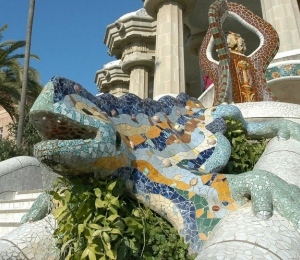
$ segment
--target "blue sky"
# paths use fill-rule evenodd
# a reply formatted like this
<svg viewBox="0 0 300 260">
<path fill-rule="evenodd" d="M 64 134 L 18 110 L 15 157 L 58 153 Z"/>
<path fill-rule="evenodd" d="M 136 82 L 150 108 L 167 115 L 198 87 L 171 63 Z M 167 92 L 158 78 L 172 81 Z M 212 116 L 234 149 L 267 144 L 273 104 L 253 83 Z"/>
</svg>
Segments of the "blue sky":
<svg viewBox="0 0 300 260">
<path fill-rule="evenodd" d="M 59 75 L 76 81 L 82 85 L 93 94 L 98 93 L 94 79 L 96 71 L 103 68 L 103 65 L 115 59 L 107 54 L 107 48 L 103 42 L 107 25 L 112 23 L 124 14 L 130 12 L 137 10 L 143 7 L 143 0 L 36 0 L 32 39 L 31 52 L 39 56 L 41 60 L 37 61 L 31 60 L 30 65 L 39 71 L 42 84 L 45 85 L 53 75 Z M 29 0 L 0 0 L 0 27 L 8 23 L 8 28 L 3 34 L 2 41 L 11 40 L 25 40 L 28 15 Z"/>
</svg>

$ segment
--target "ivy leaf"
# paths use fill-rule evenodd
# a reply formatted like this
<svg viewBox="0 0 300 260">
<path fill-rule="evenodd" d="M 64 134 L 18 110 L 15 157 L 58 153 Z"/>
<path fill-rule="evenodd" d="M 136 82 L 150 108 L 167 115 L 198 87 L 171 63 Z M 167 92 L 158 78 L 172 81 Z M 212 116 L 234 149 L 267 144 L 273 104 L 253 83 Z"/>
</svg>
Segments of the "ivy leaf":
<svg viewBox="0 0 300 260">
<path fill-rule="evenodd" d="M 97 260 L 96 257 L 96 255 L 94 251 L 90 250 L 89 249 L 88 257 L 89 255 L 89 260 Z"/>
<path fill-rule="evenodd" d="M 65 198 L 65 202 L 69 202 L 71 199 L 71 192 L 69 190 L 65 190 L 64 193 Z"/>
<path fill-rule="evenodd" d="M 140 218 L 140 211 L 137 209 L 136 209 L 133 211 L 133 215 L 139 218 Z"/>
<path fill-rule="evenodd" d="M 98 198 L 95 200 L 95 204 L 96 208 L 106 208 L 108 204 L 108 202 L 106 201 L 104 201 Z"/>
<path fill-rule="evenodd" d="M 105 255 L 109 257 L 111 259 L 117 259 L 114 252 L 111 250 L 111 245 L 110 243 L 106 244 L 104 243 Z"/>
<path fill-rule="evenodd" d="M 71 258 L 72 256 L 72 252 L 71 248 L 69 248 L 68 255 L 67 255 L 65 260 L 69 260 L 73 258 Z"/>
<path fill-rule="evenodd" d="M 81 259 L 83 259 L 88 256 L 90 249 L 89 251 L 89 247 L 87 247 L 83 252 L 81 256 Z"/>
<path fill-rule="evenodd" d="M 103 229 L 101 228 L 103 227 L 97 224 L 91 223 L 87 225 L 89 226 L 88 227 L 99 230 Z"/>
<path fill-rule="evenodd" d="M 101 191 L 99 188 L 98 188 L 94 189 L 94 190 L 96 197 L 100 199 L 101 197 L 102 192 Z"/>
<path fill-rule="evenodd" d="M 61 198 L 61 197 L 57 192 L 52 190 L 52 191 L 49 192 L 49 193 L 53 198 L 54 199 L 59 201 Z"/>
<path fill-rule="evenodd" d="M 109 249 L 109 250 L 106 251 L 106 255 L 111 259 L 117 259 L 114 255 L 113 251 Z"/>
<path fill-rule="evenodd" d="M 106 244 L 109 245 L 108 248 L 110 248 L 110 241 L 111 241 L 110 236 L 106 233 L 108 232 L 103 232 L 102 235 L 102 237 Z"/>
<path fill-rule="evenodd" d="M 103 215 L 99 214 L 95 219 L 94 223 L 95 222 L 99 222 L 98 221 L 102 223 L 103 222 L 105 221 L 106 217 Z"/>
<path fill-rule="evenodd" d="M 115 234 L 122 235 L 121 231 L 120 230 L 115 228 L 116 229 L 112 229 L 110 232 L 111 234 Z"/>
<path fill-rule="evenodd" d="M 60 215 L 61 213 L 62 215 L 62 211 L 63 213 L 65 209 L 66 211 L 67 205 L 63 205 L 65 206 L 59 207 L 53 210 L 52 214 L 55 219 L 57 219 Z"/>
<path fill-rule="evenodd" d="M 63 244 L 61 248 L 61 252 L 64 252 L 67 246 L 73 242 L 74 241 L 76 240 L 74 239 L 69 239 L 68 241 Z"/>
<path fill-rule="evenodd" d="M 117 182 L 118 181 L 114 181 L 110 183 L 109 183 L 107 187 L 107 190 L 111 192 L 113 191 L 116 186 Z"/>
<path fill-rule="evenodd" d="M 86 226 L 84 225 L 86 224 L 79 224 L 78 227 L 78 237 L 80 237 L 81 233 L 84 231 Z"/>
<path fill-rule="evenodd" d="M 119 229 L 123 231 L 124 229 L 124 222 L 122 220 L 118 220 L 114 223 L 114 227 L 118 227 Z"/>
<path fill-rule="evenodd" d="M 141 224 L 131 217 L 127 217 L 123 219 L 127 226 L 132 228 L 135 229 L 141 229 L 144 227 Z"/>
<path fill-rule="evenodd" d="M 66 210 L 64 210 L 57 218 L 58 221 L 62 221 L 66 219 L 68 219 L 69 215 L 70 217 L 70 212 Z"/>
<path fill-rule="evenodd" d="M 116 197 L 112 199 L 111 198 L 110 203 L 118 208 L 120 207 L 119 199 Z"/>
<path fill-rule="evenodd" d="M 108 223 L 109 222 L 113 222 L 120 217 L 119 215 L 115 214 L 111 215 L 107 218 Z"/>
</svg>

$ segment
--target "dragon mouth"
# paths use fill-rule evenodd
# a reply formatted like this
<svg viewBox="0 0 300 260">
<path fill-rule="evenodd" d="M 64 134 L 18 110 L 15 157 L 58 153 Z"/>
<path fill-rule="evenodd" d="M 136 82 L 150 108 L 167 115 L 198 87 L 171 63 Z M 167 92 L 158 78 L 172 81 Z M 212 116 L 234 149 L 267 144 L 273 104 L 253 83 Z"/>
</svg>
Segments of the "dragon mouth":
<svg viewBox="0 0 300 260">
<path fill-rule="evenodd" d="M 34 146 L 34 156 L 40 161 L 59 173 L 65 173 L 71 172 L 76 174 L 77 168 L 79 168 L 77 164 L 82 164 L 79 146 L 80 148 L 87 145 L 91 142 L 97 142 L 97 133 L 99 132 L 97 128 L 86 125 L 73 120 L 63 115 L 58 115 L 54 113 L 45 111 L 41 112 L 32 112 L 30 115 L 30 121 L 37 130 L 42 139 L 43 140 Z M 75 151 L 79 153 L 78 156 L 74 155 Z M 89 171 L 86 168 L 85 171 Z"/>
</svg>

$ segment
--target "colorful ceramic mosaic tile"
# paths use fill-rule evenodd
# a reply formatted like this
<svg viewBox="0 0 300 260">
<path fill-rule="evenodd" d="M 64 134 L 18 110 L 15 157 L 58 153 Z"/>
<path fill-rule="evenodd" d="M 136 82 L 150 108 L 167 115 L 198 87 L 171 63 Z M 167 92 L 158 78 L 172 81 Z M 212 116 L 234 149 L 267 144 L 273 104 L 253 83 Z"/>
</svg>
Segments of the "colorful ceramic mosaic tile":
<svg viewBox="0 0 300 260">
<path fill-rule="evenodd" d="M 35 146 L 35 156 L 42 162 L 48 165 L 59 174 L 68 175 L 96 173 L 103 178 L 109 175 L 123 178 L 126 182 L 128 190 L 138 199 L 169 220 L 190 245 L 192 252 L 200 252 L 209 235 L 221 219 L 245 203 L 245 194 L 251 194 L 255 214 L 262 218 L 270 217 L 274 208 L 295 223 L 300 219 L 300 214 L 294 214 L 289 206 L 278 202 L 287 200 L 284 192 L 291 186 L 283 181 L 278 182 L 274 175 L 265 171 L 259 171 L 237 175 L 225 175 L 220 173 L 228 161 L 231 150 L 229 142 L 223 135 L 226 128 L 224 118 L 229 116 L 241 120 L 250 135 L 270 137 L 278 135 L 282 139 L 294 138 L 300 141 L 300 125 L 289 121 L 280 120 L 257 123 L 245 122 L 237 106 L 225 105 L 206 109 L 194 98 L 182 93 L 176 98 L 165 96 L 157 101 L 143 100 L 132 94 L 127 94 L 119 98 L 106 94 L 95 97 L 89 93 L 79 84 L 61 77 L 54 77 L 46 86 L 31 109 L 30 119 L 44 140 Z M 300 196 L 300 191 L 296 189 L 290 196 Z M 265 187 L 264 191 L 259 190 L 261 185 Z"/>
<path fill-rule="evenodd" d="M 271 67 L 267 69 L 266 73 L 266 77 L 267 81 L 285 77 L 299 77 L 300 75 L 300 64 L 287 64 L 289 63 L 281 65 Z"/>
</svg>

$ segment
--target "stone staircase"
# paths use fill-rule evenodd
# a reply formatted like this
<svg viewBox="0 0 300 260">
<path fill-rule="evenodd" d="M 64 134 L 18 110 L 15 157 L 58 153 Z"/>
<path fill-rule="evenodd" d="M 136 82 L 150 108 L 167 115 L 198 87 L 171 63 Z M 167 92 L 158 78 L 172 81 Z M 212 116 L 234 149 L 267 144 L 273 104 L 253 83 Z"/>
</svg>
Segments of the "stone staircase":
<svg viewBox="0 0 300 260">
<path fill-rule="evenodd" d="M 30 208 L 36 199 L 43 191 L 41 190 L 30 190 L 26 191 L 21 191 L 13 193 L 13 199 L 7 200 L 0 200 L 0 238 L 16 228 L 21 225 L 20 221 L 22 217 Z"/>
</svg>

